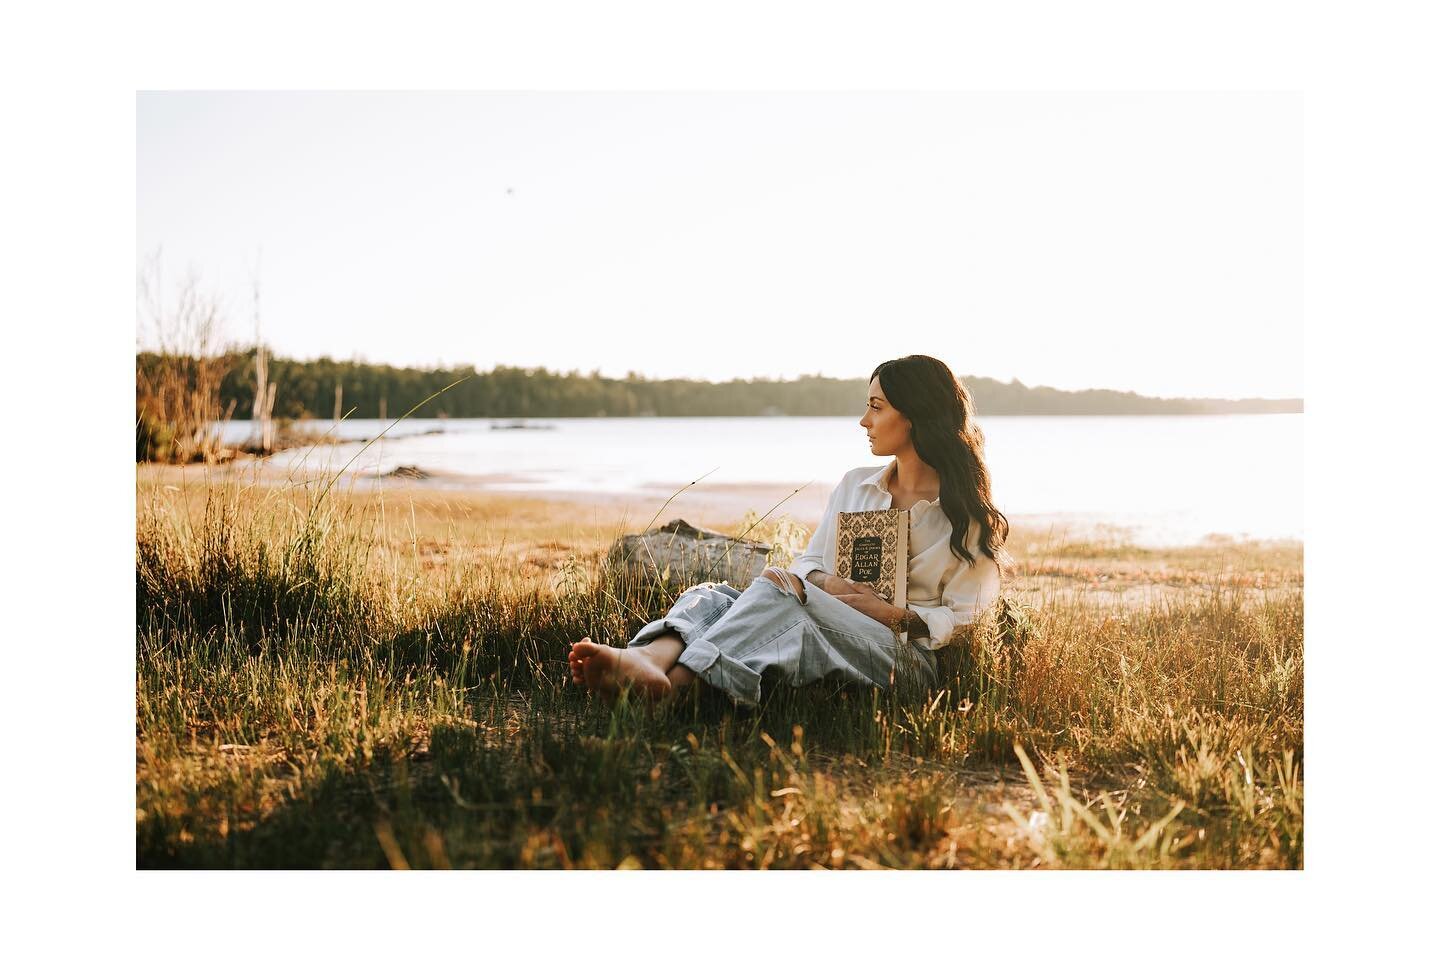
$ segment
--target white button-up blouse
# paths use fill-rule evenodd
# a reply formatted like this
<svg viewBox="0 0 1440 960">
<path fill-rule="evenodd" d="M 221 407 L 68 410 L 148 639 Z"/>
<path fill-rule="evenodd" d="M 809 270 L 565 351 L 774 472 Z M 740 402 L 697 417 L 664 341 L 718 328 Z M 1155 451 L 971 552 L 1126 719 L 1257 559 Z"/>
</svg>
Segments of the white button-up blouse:
<svg viewBox="0 0 1440 960">
<path fill-rule="evenodd" d="M 966 547 L 976 559 L 972 565 L 955 556 L 948 543 L 953 528 L 938 500 L 920 500 L 910 507 L 909 553 L 906 607 L 924 620 L 931 636 L 911 638 L 918 644 L 935 650 L 951 642 L 958 627 L 973 623 L 999 595 L 1001 578 L 998 564 L 979 550 L 980 523 L 972 520 Z M 829 498 L 826 510 L 804 553 L 788 569 L 803 579 L 815 569 L 833 574 L 836 569 L 836 516 L 841 512 L 890 509 L 893 501 L 887 485 L 897 461 L 892 460 L 878 471 L 867 465 L 847 472 Z"/>
</svg>

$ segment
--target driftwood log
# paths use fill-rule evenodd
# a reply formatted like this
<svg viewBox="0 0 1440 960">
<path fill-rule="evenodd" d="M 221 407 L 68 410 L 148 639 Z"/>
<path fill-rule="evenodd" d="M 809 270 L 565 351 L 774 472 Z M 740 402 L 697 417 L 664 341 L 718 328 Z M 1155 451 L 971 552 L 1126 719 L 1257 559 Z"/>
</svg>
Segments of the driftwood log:
<svg viewBox="0 0 1440 960">
<path fill-rule="evenodd" d="M 614 542 L 607 557 L 612 567 L 647 578 L 692 584 L 704 581 L 724 581 L 744 589 L 765 569 L 773 545 L 757 541 L 738 539 L 716 531 L 698 528 L 680 518 L 641 534 L 624 535 Z"/>
</svg>

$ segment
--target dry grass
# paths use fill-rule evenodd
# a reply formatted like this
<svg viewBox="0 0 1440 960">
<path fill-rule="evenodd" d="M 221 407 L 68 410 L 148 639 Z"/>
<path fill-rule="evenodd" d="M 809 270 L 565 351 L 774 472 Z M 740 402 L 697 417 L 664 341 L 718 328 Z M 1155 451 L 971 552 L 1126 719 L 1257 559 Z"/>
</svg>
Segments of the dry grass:
<svg viewBox="0 0 1440 960">
<path fill-rule="evenodd" d="M 924 703 L 836 688 L 776 689 L 752 712 L 702 694 L 657 711 L 592 703 L 568 686 L 563 652 L 582 633 L 621 639 L 664 610 L 686 583 L 644 583 L 607 569 L 601 558 L 612 537 L 651 518 L 611 507 L 462 493 L 316 494 L 314 488 L 168 483 L 169 475 L 143 472 L 137 491 L 137 861 L 140 865 L 504 867 L 1300 867 L 1303 863 L 1303 591 L 1301 550 L 1294 546 L 1215 543 L 1182 550 L 1142 550 L 1118 542 L 1051 544 L 1019 530 L 1011 544 L 1022 567 L 1004 608 L 942 659 L 943 682 Z M 685 512 L 687 520 L 733 529 L 742 520 Z"/>
</svg>

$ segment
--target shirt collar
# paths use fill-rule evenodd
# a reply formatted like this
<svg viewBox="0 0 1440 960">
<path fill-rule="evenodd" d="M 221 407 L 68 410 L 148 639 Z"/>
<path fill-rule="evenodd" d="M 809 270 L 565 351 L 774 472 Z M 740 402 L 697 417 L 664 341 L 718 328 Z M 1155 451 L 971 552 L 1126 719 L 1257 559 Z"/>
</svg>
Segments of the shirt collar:
<svg viewBox="0 0 1440 960">
<path fill-rule="evenodd" d="M 894 470 L 898 465 L 898 461 L 893 459 L 874 473 L 864 478 L 860 482 L 862 486 L 866 485 L 873 486 L 889 496 L 889 483 Z M 938 497 L 934 500 L 926 500 L 916 501 L 934 505 L 938 503 Z"/>
<path fill-rule="evenodd" d="M 889 474 L 892 468 L 896 464 L 896 460 L 891 460 L 873 474 L 868 476 L 861 480 L 861 485 L 868 485 L 873 486 L 888 494 Z"/>
</svg>

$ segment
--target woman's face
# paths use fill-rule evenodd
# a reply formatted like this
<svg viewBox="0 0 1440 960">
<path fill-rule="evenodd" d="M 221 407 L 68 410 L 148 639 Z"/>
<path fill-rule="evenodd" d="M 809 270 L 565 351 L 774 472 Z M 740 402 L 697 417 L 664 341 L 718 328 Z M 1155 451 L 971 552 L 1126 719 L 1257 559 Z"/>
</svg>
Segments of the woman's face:
<svg viewBox="0 0 1440 960">
<path fill-rule="evenodd" d="M 910 447 L 911 422 L 887 402 L 877 377 L 870 382 L 866 414 L 860 421 L 870 439 L 871 452 L 876 456 L 892 456 Z"/>
</svg>

